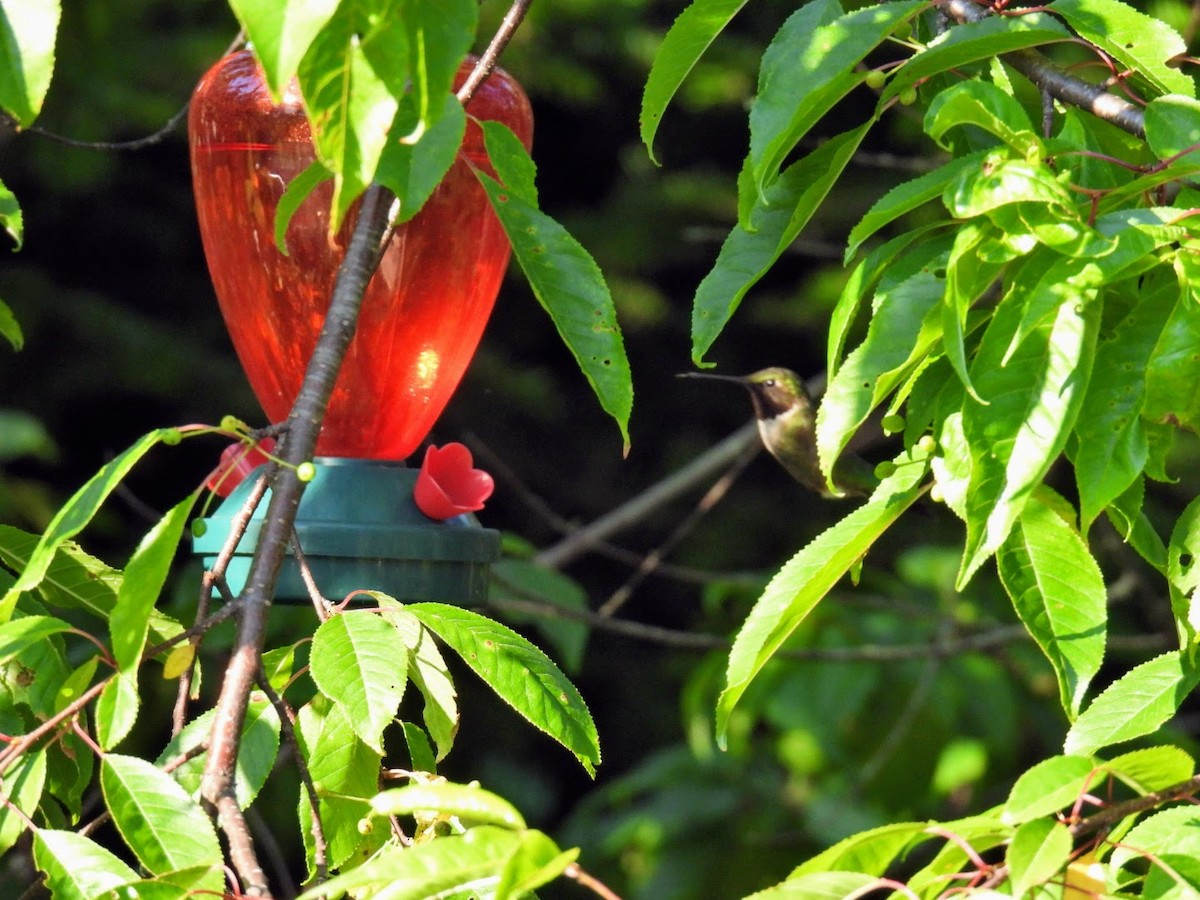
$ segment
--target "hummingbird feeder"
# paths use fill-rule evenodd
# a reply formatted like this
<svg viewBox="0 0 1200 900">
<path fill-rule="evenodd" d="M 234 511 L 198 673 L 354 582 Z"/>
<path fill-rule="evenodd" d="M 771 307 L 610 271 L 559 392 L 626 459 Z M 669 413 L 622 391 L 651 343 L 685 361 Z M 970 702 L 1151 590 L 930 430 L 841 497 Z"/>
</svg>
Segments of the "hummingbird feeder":
<svg viewBox="0 0 1200 900">
<path fill-rule="evenodd" d="M 428 455 L 420 473 L 404 464 L 426 437 L 457 386 L 477 346 L 497 295 L 512 249 L 471 166 L 492 173 L 477 120 L 503 121 L 529 147 L 533 135 L 529 101 L 516 81 L 497 68 L 467 104 L 468 122 L 462 148 L 441 184 L 416 216 L 397 228 L 364 295 L 359 322 L 331 396 L 316 449 L 316 475 L 304 493 L 295 524 L 300 546 L 322 593 L 333 598 L 361 589 L 376 589 L 403 599 L 479 604 L 486 596 L 487 564 L 498 555 L 499 533 L 480 527 L 474 518 L 486 475 L 471 468 L 466 448 Z M 251 52 L 241 50 L 222 59 L 199 81 L 188 116 L 194 192 L 204 249 L 221 312 L 250 385 L 270 421 L 284 421 L 292 407 L 325 318 L 334 281 L 357 215 L 352 207 L 340 232 L 330 235 L 331 184 L 320 185 L 299 205 L 286 230 L 286 255 L 277 248 L 274 236 L 276 211 L 287 186 L 316 160 L 309 123 L 295 82 L 275 101 Z M 253 483 L 247 477 L 206 522 L 193 547 L 211 565 Z M 247 575 L 265 504 L 261 504 L 226 574 L 233 589 L 239 590 Z M 281 574 L 276 595 L 282 600 L 308 597 L 298 567 L 289 563 Z M 459 69 L 458 84 L 472 71 L 470 59 Z"/>
</svg>

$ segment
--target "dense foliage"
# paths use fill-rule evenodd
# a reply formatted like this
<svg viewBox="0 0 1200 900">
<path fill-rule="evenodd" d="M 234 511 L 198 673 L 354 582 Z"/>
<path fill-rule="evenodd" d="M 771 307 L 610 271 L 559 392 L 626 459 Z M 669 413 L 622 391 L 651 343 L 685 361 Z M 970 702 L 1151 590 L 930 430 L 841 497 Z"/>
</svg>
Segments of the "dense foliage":
<svg viewBox="0 0 1200 900">
<path fill-rule="evenodd" d="M 601 50 L 580 42 L 587 8 L 549 3 L 501 41 L 537 99 L 603 112 L 600 67 L 620 37 L 644 66 L 638 163 L 629 159 L 595 215 L 544 213 L 559 200 L 527 155 L 501 128 L 488 129 L 495 178 L 479 172 L 530 288 L 585 379 L 519 374 L 523 326 L 478 361 L 496 390 L 532 421 L 550 392 L 588 387 L 640 457 L 631 379 L 684 317 L 665 300 L 681 251 L 654 237 L 665 218 L 734 224 L 693 289 L 691 360 L 702 367 L 758 315 L 770 335 L 824 317 L 826 382 L 816 439 L 824 473 L 854 444 L 879 457 L 880 487 L 861 504 L 782 496 L 775 483 L 680 548 L 683 561 L 777 567 L 769 579 L 677 570 L 682 583 L 702 581 L 700 613 L 660 592 L 696 629 L 658 629 L 616 616 L 660 552 L 589 614 L 608 570 L 556 571 L 613 532 L 532 550 L 539 529 L 518 511 L 485 613 L 370 594 L 371 608 L 272 609 L 269 578 L 210 612 L 215 579 L 173 569 L 177 550 L 205 492 L 171 465 L 214 433 L 249 442 L 260 436 L 232 415 L 211 426 L 152 427 L 59 502 L 29 469 L 0 474 L 0 661 L 3 665 L 0 836 L 14 882 L 40 871 L 53 897 L 188 896 L 201 891 L 288 895 L 287 877 L 307 883 L 305 896 L 514 897 L 558 891 L 562 874 L 604 896 L 860 896 L 868 893 L 1183 896 L 1199 891 L 1195 768 L 1185 706 L 1197 681 L 1195 444 L 1200 334 L 1194 216 L 1200 116 L 1185 42 L 1167 22 L 1114 0 L 1058 0 L 1037 9 L 904 0 L 848 9 L 830 0 L 786 10 L 734 0 L 695 0 L 653 41 L 648 8 L 604 9 Z M 389 191 L 411 217 L 448 161 L 434 146 L 443 116 L 462 118 L 449 82 L 462 57 L 504 12 L 463 2 L 239 0 L 230 4 L 276 88 L 299 77 L 338 219 L 366 192 Z M 15 131 L 29 130 L 71 67 L 55 1 L 3 3 L 10 50 L 0 61 L 0 101 Z M 534 828 L 522 814 L 552 783 L 467 684 L 466 669 L 594 775 L 604 747 L 623 769 Z M 574 472 L 560 472 L 570 453 L 512 450 L 517 473 L 606 505 L 620 446 L 573 419 L 546 425 L 562 447 L 604 446 Z M 281 441 L 270 500 L 285 524 L 305 488 L 316 433 L 292 420 Z M 750 91 L 749 146 L 738 174 L 714 174 L 738 152 L 698 141 L 677 105 L 723 120 Z M 0 328 L 33 378 L 57 364 L 17 296 L 36 276 L 7 283 Z M 145 471 L 165 512 L 148 531 L 113 525 L 112 502 Z M 53 442 L 35 416 L 0 410 L 4 457 L 47 455 Z M 843 259 L 797 289 L 793 250 L 814 234 L 847 236 Z M 16 182 L 0 196 L 0 220 L 18 245 L 41 211 Z M 864 178 L 858 165 L 914 145 L 930 152 L 916 175 Z M 644 666 L 617 635 L 713 652 Z M 669 463 L 696 452 L 670 423 L 645 437 Z M 794 337 L 751 342 L 743 362 L 799 344 Z M 179 690 L 174 723 L 165 733 L 160 673 Z M 120 570 L 86 551 L 90 538 L 129 557 Z M 654 526 L 657 507 L 632 500 L 627 517 Z M 267 875 L 260 859 L 281 847 L 295 857 Z M 257 552 L 284 556 L 287 527 Z M 659 549 L 669 550 L 699 518 L 691 515 Z M 737 556 L 735 536 L 748 533 L 754 557 Z M 659 724 L 681 707 L 682 735 Z M 608 72 L 614 96 L 629 59 Z M 595 627 L 588 666 L 582 622 Z"/>
</svg>

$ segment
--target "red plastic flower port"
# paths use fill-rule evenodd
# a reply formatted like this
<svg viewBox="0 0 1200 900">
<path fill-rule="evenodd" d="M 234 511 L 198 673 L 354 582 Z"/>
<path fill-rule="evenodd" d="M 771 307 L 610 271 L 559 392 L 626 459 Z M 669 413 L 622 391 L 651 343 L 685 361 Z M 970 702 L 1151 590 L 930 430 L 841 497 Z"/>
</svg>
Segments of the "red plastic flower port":
<svg viewBox="0 0 1200 900">
<path fill-rule="evenodd" d="M 414 499 L 420 511 L 433 520 L 442 520 L 481 509 L 494 490 L 494 480 L 487 472 L 473 467 L 472 455 L 467 447 L 459 443 L 449 443 L 439 448 L 432 445 L 428 447 L 414 487 Z"/>
<path fill-rule="evenodd" d="M 214 493 L 223 498 L 227 497 L 253 469 L 269 460 L 268 454 L 275 448 L 275 439 L 265 438 L 258 443 L 250 446 L 242 442 L 236 442 L 227 447 L 222 453 L 217 468 L 208 476 L 205 485 Z"/>
</svg>

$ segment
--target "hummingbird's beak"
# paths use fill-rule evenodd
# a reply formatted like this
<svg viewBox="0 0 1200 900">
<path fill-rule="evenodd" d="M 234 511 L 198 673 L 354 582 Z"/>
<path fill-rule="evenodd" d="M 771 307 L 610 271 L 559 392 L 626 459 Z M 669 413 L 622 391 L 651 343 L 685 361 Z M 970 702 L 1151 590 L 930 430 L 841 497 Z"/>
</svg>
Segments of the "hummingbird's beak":
<svg viewBox="0 0 1200 900">
<path fill-rule="evenodd" d="M 687 372 L 685 373 L 678 373 L 675 377 L 682 378 L 691 378 L 722 381 L 730 382 L 744 385 L 745 381 L 743 377 L 704 372 Z"/>
</svg>

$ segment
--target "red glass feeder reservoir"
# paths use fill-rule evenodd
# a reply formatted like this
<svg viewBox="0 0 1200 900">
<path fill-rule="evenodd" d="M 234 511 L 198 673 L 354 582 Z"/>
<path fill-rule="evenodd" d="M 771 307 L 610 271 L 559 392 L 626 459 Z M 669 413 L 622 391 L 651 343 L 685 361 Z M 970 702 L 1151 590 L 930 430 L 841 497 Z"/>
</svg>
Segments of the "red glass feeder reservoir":
<svg viewBox="0 0 1200 900">
<path fill-rule="evenodd" d="M 276 104 L 251 53 L 245 50 L 225 57 L 206 74 L 195 90 L 188 119 L 195 198 L 204 248 L 222 314 L 247 377 L 269 420 L 282 422 L 292 406 L 326 314 L 333 283 L 356 217 L 353 209 L 337 236 L 329 237 L 330 185 L 316 189 L 297 210 L 286 232 L 288 255 L 279 253 L 274 238 L 275 211 L 287 185 L 316 159 L 299 89 L 293 84 Z M 358 326 L 333 393 L 316 451 L 318 455 L 396 461 L 407 458 L 426 436 L 456 388 L 481 338 L 509 259 L 510 245 L 467 161 L 491 173 L 480 127 L 469 119 L 460 155 L 421 213 L 397 230 L 366 292 Z M 533 117 L 528 100 L 516 81 L 497 68 L 466 106 L 470 117 L 504 122 L 530 147 Z M 473 68 L 469 59 L 459 71 L 459 84 Z"/>
</svg>

